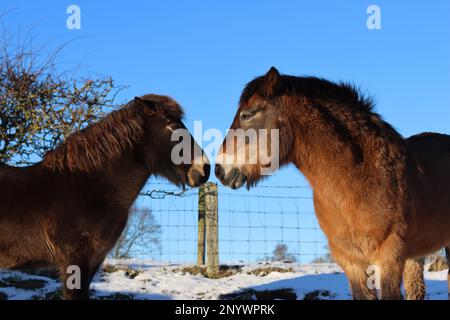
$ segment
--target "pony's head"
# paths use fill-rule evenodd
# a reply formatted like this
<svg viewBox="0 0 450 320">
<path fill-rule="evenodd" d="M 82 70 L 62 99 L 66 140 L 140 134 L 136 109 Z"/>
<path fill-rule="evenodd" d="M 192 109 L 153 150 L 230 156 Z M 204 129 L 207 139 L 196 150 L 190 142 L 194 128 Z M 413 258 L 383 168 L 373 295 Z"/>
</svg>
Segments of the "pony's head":
<svg viewBox="0 0 450 320">
<path fill-rule="evenodd" d="M 163 176 L 173 183 L 179 185 L 187 185 L 194 187 L 201 185 L 208 180 L 210 171 L 210 165 L 207 157 L 186 128 L 182 121 L 183 115 L 183 111 L 180 105 L 170 97 L 150 94 L 140 97 L 136 97 L 133 102 L 133 107 L 137 109 L 143 122 L 144 129 L 141 140 L 141 145 L 140 156 L 146 165 L 153 174 Z"/>
<path fill-rule="evenodd" d="M 252 186 L 262 177 L 276 171 L 279 166 L 288 162 L 287 156 L 292 148 L 292 138 L 288 133 L 287 109 L 283 106 L 283 101 L 276 92 L 282 77 L 273 66 L 265 75 L 257 78 L 248 83 L 241 96 L 238 111 L 233 121 L 229 131 L 219 151 L 216 161 L 215 174 L 222 183 L 234 189 L 239 188 L 247 181 L 247 187 Z"/>
<path fill-rule="evenodd" d="M 151 174 L 163 176 L 173 183 L 180 185 L 198 186 L 209 179 L 210 167 L 208 159 L 185 127 L 182 121 L 183 115 L 182 108 L 172 99 L 166 96 L 149 94 L 132 100 L 123 107 L 114 111 L 96 123 L 72 134 L 60 145 L 46 154 L 41 164 L 55 171 L 63 172 L 65 171 L 83 173 L 104 171 L 106 166 L 118 164 L 123 157 L 133 157 Z M 180 144 L 183 148 L 179 150 Z"/>
</svg>

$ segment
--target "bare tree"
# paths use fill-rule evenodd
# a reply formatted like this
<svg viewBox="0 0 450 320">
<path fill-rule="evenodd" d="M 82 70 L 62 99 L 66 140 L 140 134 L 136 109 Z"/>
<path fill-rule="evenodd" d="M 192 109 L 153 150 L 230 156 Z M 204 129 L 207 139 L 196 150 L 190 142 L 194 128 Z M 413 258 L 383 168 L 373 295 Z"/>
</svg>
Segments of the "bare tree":
<svg viewBox="0 0 450 320">
<path fill-rule="evenodd" d="M 120 259 L 133 257 L 132 256 L 133 251 L 138 250 L 145 250 L 146 254 L 158 249 L 160 244 L 159 237 L 161 231 L 161 227 L 157 223 L 151 211 L 148 208 L 140 209 L 133 207 L 130 212 L 130 213 L 127 225 L 112 251 L 108 254 L 112 258 Z"/>
<path fill-rule="evenodd" d="M 55 61 L 59 53 L 65 47 L 63 45 L 47 54 L 45 48 L 35 49 L 32 45 L 32 38 L 30 34 L 22 41 L 18 42 L 17 38 L 5 29 L 0 36 L 0 162 L 7 162 L 17 165 L 27 165 L 40 160 L 48 150 L 53 148 L 72 132 L 80 129 L 103 116 L 105 111 L 114 106 L 114 100 L 117 93 L 124 87 L 118 87 L 110 77 L 76 77 L 74 72 L 59 72 Z"/>
<path fill-rule="evenodd" d="M 297 261 L 294 255 L 288 252 L 288 248 L 286 244 L 278 243 L 280 244 L 277 244 L 273 252 L 273 255 L 271 259 L 272 261 L 291 262 L 289 263 L 295 262 Z"/>
</svg>

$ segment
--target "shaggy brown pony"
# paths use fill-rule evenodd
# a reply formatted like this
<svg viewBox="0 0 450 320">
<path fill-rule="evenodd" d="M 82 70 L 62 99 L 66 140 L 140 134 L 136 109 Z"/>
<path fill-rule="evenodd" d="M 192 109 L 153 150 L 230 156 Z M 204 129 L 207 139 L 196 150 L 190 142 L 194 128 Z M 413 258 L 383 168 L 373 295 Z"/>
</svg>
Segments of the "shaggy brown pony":
<svg viewBox="0 0 450 320">
<path fill-rule="evenodd" d="M 209 178 L 209 162 L 190 135 L 190 142 L 202 158 L 190 164 L 182 163 L 176 166 L 171 159 L 171 150 L 178 141 L 171 141 L 171 132 L 178 128 L 185 128 L 182 122 L 183 111 L 179 105 L 169 97 L 154 95 L 146 95 L 140 98 L 136 98 L 120 109 L 111 113 L 97 123 L 69 136 L 66 141 L 45 156 L 41 162 L 29 167 L 21 168 L 2 165 L 0 169 L 0 268 L 18 268 L 55 266 L 59 269 L 60 277 L 64 287 L 63 294 L 66 299 L 89 299 L 89 285 L 99 266 L 122 232 L 127 222 L 129 209 L 150 175 L 161 175 L 177 185 L 199 186 Z M 78 266 L 81 272 L 81 288 L 70 289 L 66 281 L 75 269 L 68 267 L 73 265 Z"/>
<path fill-rule="evenodd" d="M 380 278 L 381 299 L 401 299 L 400 288 L 405 262 L 408 258 L 419 258 L 450 244 L 450 136 L 432 133 L 426 133 L 404 139 L 374 111 L 372 101 L 364 97 L 352 86 L 311 77 L 299 77 L 280 75 L 276 68 L 271 68 L 266 75 L 259 77 L 248 83 L 241 96 L 239 108 L 230 129 L 279 129 L 279 156 L 280 165 L 292 163 L 306 176 L 314 191 L 314 204 L 319 223 L 327 237 L 332 255 L 347 274 L 354 299 L 376 299 L 379 292 L 367 285 L 369 271 Z M 246 143 L 227 149 L 225 141 L 218 155 L 215 171 L 222 183 L 236 189 L 246 182 L 249 188 L 261 178 L 262 165 L 260 161 L 253 164 L 220 161 L 238 155 L 241 160 L 248 150 L 260 150 L 247 140 Z M 267 137 L 268 144 L 278 142 Z"/>
</svg>

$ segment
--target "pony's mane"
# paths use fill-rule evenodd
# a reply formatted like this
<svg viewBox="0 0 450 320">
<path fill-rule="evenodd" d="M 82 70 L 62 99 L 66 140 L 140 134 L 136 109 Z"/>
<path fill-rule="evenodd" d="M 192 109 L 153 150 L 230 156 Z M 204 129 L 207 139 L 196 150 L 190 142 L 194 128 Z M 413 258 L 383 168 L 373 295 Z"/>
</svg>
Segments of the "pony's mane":
<svg viewBox="0 0 450 320">
<path fill-rule="evenodd" d="M 107 116 L 98 122 L 70 135 L 64 142 L 55 149 L 47 153 L 43 160 L 43 164 L 51 168 L 56 171 L 60 171 L 67 169 L 70 171 L 88 171 L 99 168 L 108 160 L 114 159 L 118 157 L 136 142 L 143 133 L 143 120 L 136 112 L 132 106 L 126 106 L 118 110 L 112 112 Z"/>
<path fill-rule="evenodd" d="M 364 111 L 372 111 L 374 107 L 374 103 L 372 98 L 365 95 L 356 87 L 352 84 L 342 82 L 336 83 L 325 79 L 314 77 L 301 77 L 281 75 L 278 80 L 273 86 L 269 93 L 266 89 L 264 76 L 258 77 L 248 83 L 245 87 L 241 96 L 241 103 L 246 102 L 256 93 L 265 97 L 278 97 L 284 95 L 301 95 L 306 97 L 315 98 L 331 101 L 335 101 L 342 102 L 351 108 Z"/>
<path fill-rule="evenodd" d="M 341 82 L 337 83 L 315 77 L 298 77 L 278 74 L 271 69 L 267 75 L 256 78 L 246 85 L 241 96 L 240 105 L 246 105 L 252 96 L 258 95 L 264 99 L 275 99 L 282 96 L 295 97 L 303 97 L 311 102 L 310 107 L 314 109 L 321 118 L 324 124 L 329 126 L 330 130 L 336 135 L 339 140 L 350 147 L 354 157 L 355 163 L 361 163 L 364 159 L 363 135 L 372 134 L 377 137 L 377 141 L 389 150 L 390 157 L 394 158 L 403 146 L 403 138 L 390 124 L 384 121 L 380 115 L 375 112 L 373 99 L 365 95 L 353 85 Z M 273 78 L 271 73 L 276 74 Z"/>
<path fill-rule="evenodd" d="M 183 110 L 175 101 L 166 96 L 146 95 L 130 102 L 121 108 L 112 112 L 98 122 L 70 135 L 65 141 L 56 148 L 45 155 L 42 164 L 56 171 L 68 170 L 71 171 L 82 171 L 86 172 L 102 168 L 106 162 L 119 158 L 121 156 L 140 140 L 144 132 L 145 119 L 159 113 L 167 118 L 174 119 L 181 119 L 183 116 Z"/>
</svg>

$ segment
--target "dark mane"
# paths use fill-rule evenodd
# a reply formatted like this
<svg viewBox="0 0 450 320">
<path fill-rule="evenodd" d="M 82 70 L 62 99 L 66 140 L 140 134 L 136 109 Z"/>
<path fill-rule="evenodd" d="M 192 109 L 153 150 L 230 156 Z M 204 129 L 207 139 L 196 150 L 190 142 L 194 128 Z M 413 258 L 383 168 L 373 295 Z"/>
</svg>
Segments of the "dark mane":
<svg viewBox="0 0 450 320">
<path fill-rule="evenodd" d="M 66 141 L 53 150 L 47 153 L 42 161 L 43 165 L 47 166 L 56 171 L 60 171 L 67 169 L 70 171 L 89 171 L 100 168 L 107 160 L 112 160 L 121 156 L 123 152 L 135 143 L 143 133 L 143 121 L 132 105 L 128 105 L 118 110 L 114 111 L 100 121 L 85 128 L 69 136 Z"/>
<path fill-rule="evenodd" d="M 330 101 L 336 101 L 343 102 L 350 107 L 359 110 L 368 111 L 372 111 L 374 107 L 374 103 L 372 98 L 365 95 L 357 88 L 352 84 L 342 82 L 336 83 L 325 79 L 314 77 L 299 77 L 282 75 L 270 93 L 265 90 L 265 80 L 264 76 L 258 77 L 253 80 L 246 85 L 241 96 L 241 103 L 246 102 L 256 93 L 265 97 L 278 97 L 284 95 L 302 95 L 306 97 L 312 97 Z"/>
<path fill-rule="evenodd" d="M 172 120 L 176 119 L 178 120 L 183 117 L 183 110 L 173 99 L 164 96 L 150 95 L 146 95 L 130 102 L 121 108 L 112 112 L 100 121 L 72 134 L 60 145 L 55 149 L 47 153 L 42 162 L 43 165 L 51 168 L 56 171 L 68 170 L 71 171 L 82 171 L 86 172 L 102 168 L 105 162 L 119 158 L 122 154 L 131 148 L 140 138 L 143 134 L 146 117 L 159 114 Z"/>
</svg>

